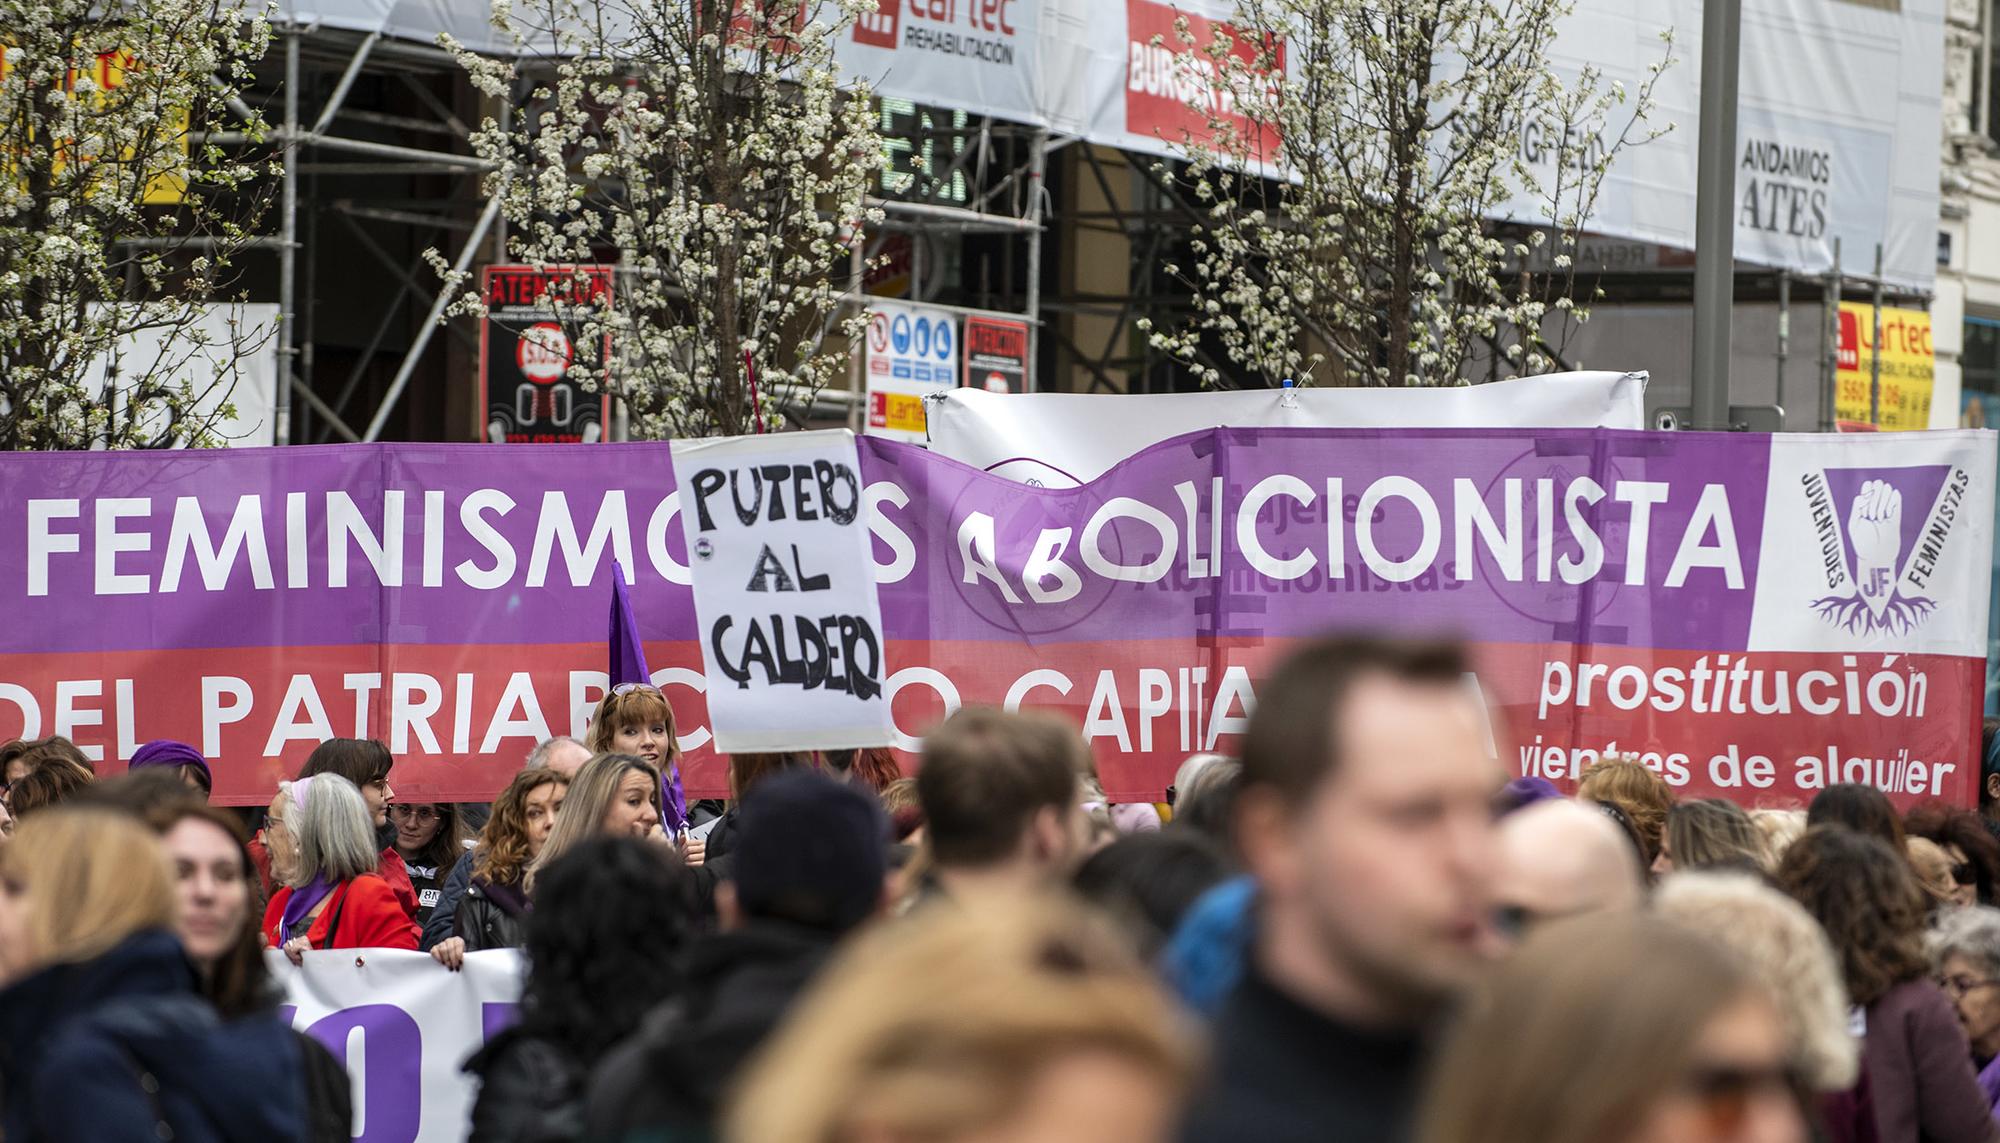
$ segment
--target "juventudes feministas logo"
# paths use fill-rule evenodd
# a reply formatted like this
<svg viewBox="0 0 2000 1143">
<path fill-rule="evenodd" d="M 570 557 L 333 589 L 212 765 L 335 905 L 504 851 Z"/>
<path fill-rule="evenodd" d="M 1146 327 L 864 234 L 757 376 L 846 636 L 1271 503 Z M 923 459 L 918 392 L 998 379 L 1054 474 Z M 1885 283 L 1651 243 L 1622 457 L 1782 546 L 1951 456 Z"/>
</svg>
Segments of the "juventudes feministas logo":
<svg viewBox="0 0 2000 1143">
<path fill-rule="evenodd" d="M 1810 604 L 1822 618 L 1848 632 L 1910 633 L 1936 610 L 1934 579 L 1971 481 L 1968 472 L 1948 464 L 1890 468 L 1829 468 L 1805 476 L 1802 482 L 1818 543 L 1827 593 Z"/>
</svg>

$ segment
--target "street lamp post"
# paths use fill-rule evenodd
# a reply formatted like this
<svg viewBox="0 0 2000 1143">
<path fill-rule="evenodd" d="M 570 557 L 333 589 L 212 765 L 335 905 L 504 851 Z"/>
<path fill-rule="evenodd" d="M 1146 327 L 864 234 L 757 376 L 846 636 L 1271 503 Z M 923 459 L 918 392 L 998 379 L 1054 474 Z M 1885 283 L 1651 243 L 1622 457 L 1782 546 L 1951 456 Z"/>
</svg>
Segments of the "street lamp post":
<svg viewBox="0 0 2000 1143">
<path fill-rule="evenodd" d="M 1734 272 L 1733 248 L 1738 72 L 1742 0 L 1704 0 L 1698 157 L 1692 406 L 1693 427 L 1702 430 L 1730 429 L 1729 378 Z"/>
</svg>

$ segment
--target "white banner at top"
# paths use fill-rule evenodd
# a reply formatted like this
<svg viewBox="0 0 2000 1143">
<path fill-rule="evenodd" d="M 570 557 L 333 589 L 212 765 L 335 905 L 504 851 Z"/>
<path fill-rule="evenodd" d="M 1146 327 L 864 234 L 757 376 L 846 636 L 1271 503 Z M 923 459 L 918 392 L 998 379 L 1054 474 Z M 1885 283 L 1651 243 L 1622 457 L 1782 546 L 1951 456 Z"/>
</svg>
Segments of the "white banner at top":
<svg viewBox="0 0 2000 1143">
<path fill-rule="evenodd" d="M 1119 462 L 1152 445 L 1191 432 L 1220 427 L 1433 428 L 1482 427 L 1643 429 L 1646 374 L 1596 371 L 1543 375 L 1477 386 L 1441 388 L 1325 388 L 1162 394 L 996 394 L 970 388 L 953 389 L 927 401 L 929 445 L 936 453 L 1019 482 L 1049 487 L 1074 487 L 1096 479 Z"/>
<path fill-rule="evenodd" d="M 1935 278 L 1945 0 L 1901 0 L 1889 4 L 1838 0 L 1743 0 L 1734 208 L 1736 258 L 1755 264 L 1816 273 L 1831 268 L 1836 239 L 1848 271 L 1871 270 L 1877 242 L 1883 245 L 1885 279 L 1926 290 Z M 1694 247 L 1702 0 L 1586 0 L 1567 22 L 1555 44 L 1556 67 L 1569 79 L 1590 64 L 1634 92 L 1664 53 L 1662 34 L 1672 29 L 1678 63 L 1660 77 L 1656 125 L 1675 124 L 1671 134 L 1625 153 L 1614 163 L 1590 224 L 1594 231 L 1689 249 Z M 1540 147 L 1524 138 L 1521 154 L 1532 161 Z M 1531 204 L 1517 204 L 1515 217 L 1533 218 Z"/>
<path fill-rule="evenodd" d="M 963 109 L 1012 121 L 1038 123 L 1042 121 L 1036 80 L 1045 0 L 882 0 L 875 14 L 863 14 L 837 46 L 836 57 L 845 73 L 869 80 L 878 94 L 909 99 L 918 103 Z"/>
<path fill-rule="evenodd" d="M 1945 0 L 1743 0 L 1735 210 L 1738 259 L 1812 273 L 1829 268 L 1836 238 L 1846 267 L 1866 270 L 1880 241 L 1886 279 L 1928 289 L 1935 270 Z M 843 68 L 884 96 L 1040 126 L 1093 142 L 1162 155 L 1205 128 L 1201 84 L 1192 83 L 1174 22 L 1185 16 L 1198 44 L 1206 44 L 1231 11 L 1231 0 L 879 0 L 879 7 L 843 33 L 836 53 Z M 1582 0 L 1554 40 L 1554 65 L 1568 80 L 1595 66 L 1603 82 L 1635 93 L 1667 51 L 1661 35 L 1672 30 L 1677 61 L 1659 81 L 1654 125 L 1674 125 L 1665 137 L 1627 151 L 1614 163 L 1589 227 L 1603 234 L 1690 249 L 1694 243 L 1702 0 Z M 446 30 L 484 51 L 513 50 L 485 24 L 490 0 L 287 0 L 285 14 L 298 20 L 427 40 Z M 1530 166 L 1549 163 L 1554 148 L 1525 131 L 1519 150 Z M 1538 204 L 1519 200 L 1498 213 L 1518 221 L 1540 221 Z"/>
</svg>

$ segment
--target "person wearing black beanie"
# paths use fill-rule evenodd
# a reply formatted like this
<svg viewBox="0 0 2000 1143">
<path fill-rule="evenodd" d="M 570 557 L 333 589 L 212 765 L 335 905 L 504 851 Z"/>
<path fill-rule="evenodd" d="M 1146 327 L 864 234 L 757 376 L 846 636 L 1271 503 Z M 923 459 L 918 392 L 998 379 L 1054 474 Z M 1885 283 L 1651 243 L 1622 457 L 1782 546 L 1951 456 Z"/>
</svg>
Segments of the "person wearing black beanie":
<svg viewBox="0 0 2000 1143">
<path fill-rule="evenodd" d="M 697 1136 L 715 1122 L 724 1091 L 744 1061 L 757 1049 L 847 935 L 884 910 L 887 903 L 889 823 L 872 793 L 805 769 L 771 776 L 742 802 L 730 878 L 719 887 L 716 901 L 723 931 L 696 940 L 685 965 L 686 985 L 681 994 L 649 1015 L 638 1033 L 607 1056 L 594 1074 L 586 1101 L 586 1138 L 608 1141 Z"/>
</svg>

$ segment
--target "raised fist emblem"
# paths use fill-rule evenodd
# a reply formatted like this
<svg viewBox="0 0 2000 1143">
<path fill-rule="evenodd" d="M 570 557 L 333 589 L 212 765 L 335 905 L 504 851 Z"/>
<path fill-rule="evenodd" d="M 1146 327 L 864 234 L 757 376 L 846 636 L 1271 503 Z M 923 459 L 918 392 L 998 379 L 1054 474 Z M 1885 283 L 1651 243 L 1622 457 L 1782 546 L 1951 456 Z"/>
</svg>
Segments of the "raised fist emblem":
<svg viewBox="0 0 2000 1143">
<path fill-rule="evenodd" d="M 1901 547 L 1902 498 L 1900 491 L 1880 479 L 1865 482 L 1851 505 L 1847 523 L 1847 533 L 1855 551 L 1857 585 L 1868 606 L 1879 618 L 1893 593 Z"/>
</svg>

